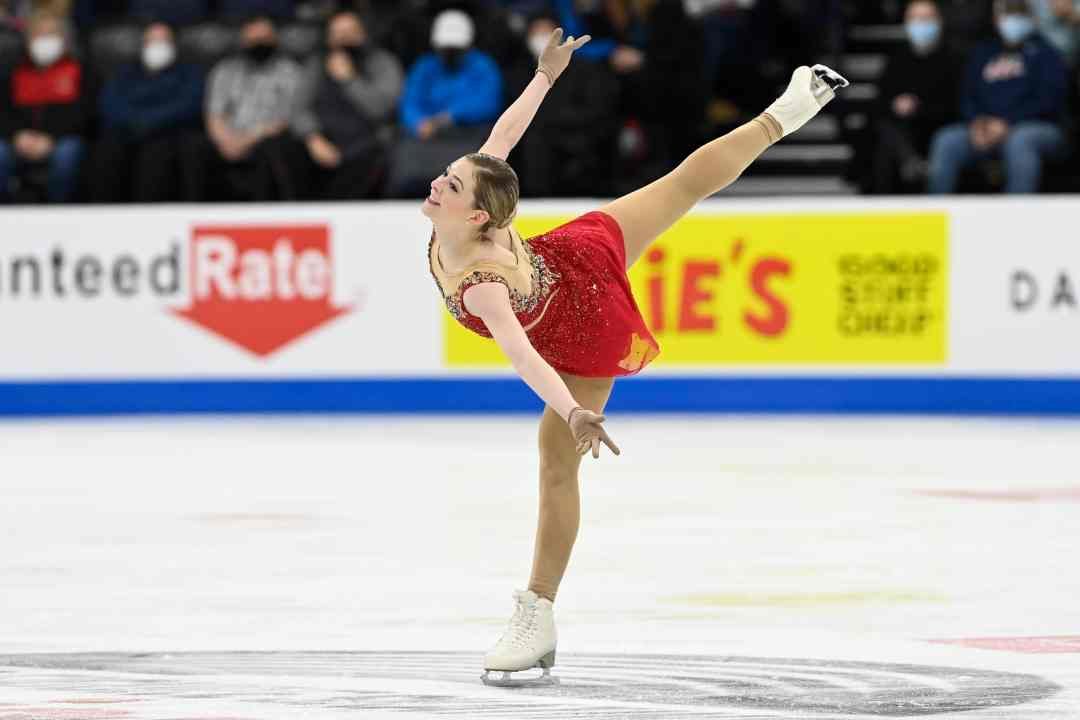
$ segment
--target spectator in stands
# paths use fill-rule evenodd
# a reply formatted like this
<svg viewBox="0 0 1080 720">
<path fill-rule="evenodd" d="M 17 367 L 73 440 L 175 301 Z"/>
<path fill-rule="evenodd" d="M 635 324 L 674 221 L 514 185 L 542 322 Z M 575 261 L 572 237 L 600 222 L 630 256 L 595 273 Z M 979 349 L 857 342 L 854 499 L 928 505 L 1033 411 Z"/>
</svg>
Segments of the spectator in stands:
<svg viewBox="0 0 1080 720">
<path fill-rule="evenodd" d="M 247 198 L 258 200 L 295 199 L 298 191 L 288 165 L 292 137 L 288 130 L 295 108 L 302 69 L 292 60 L 279 51 L 275 22 L 267 16 L 254 16 L 246 21 L 240 28 L 240 52 L 223 60 L 214 67 L 209 78 L 205 109 L 206 127 L 212 147 L 205 146 L 197 156 L 206 169 L 196 170 L 195 177 L 224 182 L 209 196 L 230 199 Z M 196 200 L 208 193 L 206 187 L 192 186 L 187 193 Z"/>
<path fill-rule="evenodd" d="M 1070 66 L 1076 67 L 1080 58 L 1080 0 L 1031 0 L 1040 32 L 1051 45 L 1060 52 Z"/>
<path fill-rule="evenodd" d="M 873 159 L 867 168 L 872 175 L 866 181 L 867 189 L 880 194 L 892 193 L 905 186 L 921 185 L 925 183 L 930 142 L 935 132 L 954 119 L 959 80 L 956 60 L 946 48 L 941 12 L 936 0 L 912 0 L 907 6 L 904 20 L 908 44 L 889 58 L 879 82 L 879 99 L 875 114 L 873 133 Z"/>
<path fill-rule="evenodd" d="M 76 192 L 80 166 L 84 152 L 83 134 L 88 123 L 88 85 L 83 66 L 69 52 L 70 32 L 61 18 L 45 15 L 33 15 L 26 29 L 28 58 L 18 65 L 0 86 L 7 91 L 0 94 L 0 199 L 8 200 L 12 181 L 16 175 L 24 176 L 36 170 L 47 172 L 46 195 L 50 202 L 68 202 Z"/>
<path fill-rule="evenodd" d="M 1064 151 L 1066 140 L 1061 124 L 1067 90 L 1065 65 L 1057 51 L 1038 35 L 1028 0 L 996 0 L 994 10 L 1000 39 L 984 44 L 975 50 L 968 64 L 961 101 L 962 124 L 947 126 L 935 134 L 931 147 L 929 191 L 935 194 L 951 193 L 956 188 L 962 169 L 979 160 L 994 155 L 1002 156 L 1006 178 L 1005 191 L 1011 193 L 1029 193 L 1038 191 L 1044 158 Z"/>
<path fill-rule="evenodd" d="M 99 102 L 103 133 L 93 157 L 93 182 L 89 190 L 90 200 L 97 202 L 156 202 L 185 199 L 177 179 L 190 176 L 187 150 L 192 132 L 198 127 L 202 111 L 204 82 L 201 70 L 193 65 L 176 61 L 177 52 L 173 29 L 165 23 L 156 22 L 145 27 L 140 61 L 125 66 L 105 84 Z"/>
<path fill-rule="evenodd" d="M 420 57 L 409 71 L 400 110 L 400 120 L 407 136 L 395 148 L 388 191 L 394 197 L 406 197 L 423 193 L 432 177 L 455 159 L 481 146 L 502 106 L 502 81 L 500 69 L 491 57 L 473 47 L 474 26 L 469 16 L 458 10 L 446 10 L 437 17 L 432 27 L 431 42 L 433 51 Z"/>
<path fill-rule="evenodd" d="M 529 196 L 602 196 L 610 193 L 612 141 L 617 125 L 618 84 L 610 70 L 602 64 L 585 62 L 571 64 L 550 91 L 528 131 L 519 144 L 515 154 L 522 194 Z M 507 71 L 506 97 L 517 97 L 534 77 L 539 56 L 558 24 L 554 14 L 542 12 L 530 17 L 526 28 L 527 54 Z"/>
<path fill-rule="evenodd" d="M 335 200 L 373 196 L 380 168 L 385 166 L 386 141 L 402 90 L 403 71 L 399 62 L 392 54 L 374 45 L 364 21 L 357 12 L 346 10 L 337 12 L 328 21 L 326 35 L 327 52 L 311 59 L 307 65 L 299 94 L 299 111 L 292 123 L 293 132 L 304 142 L 306 152 L 301 151 L 298 166 L 301 187 L 310 187 L 314 197 Z"/>
<path fill-rule="evenodd" d="M 210 16 L 209 0 L 131 0 L 129 12 L 130 16 L 136 19 L 148 21 L 153 20 L 164 22 L 174 26 L 179 26 L 192 24 L 206 20 Z"/>
</svg>

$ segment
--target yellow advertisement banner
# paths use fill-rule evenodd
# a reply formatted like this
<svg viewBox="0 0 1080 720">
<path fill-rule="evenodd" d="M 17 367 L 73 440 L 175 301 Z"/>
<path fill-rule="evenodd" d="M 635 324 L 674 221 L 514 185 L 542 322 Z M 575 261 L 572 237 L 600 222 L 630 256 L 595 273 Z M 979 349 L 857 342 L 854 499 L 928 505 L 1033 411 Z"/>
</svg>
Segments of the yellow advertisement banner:
<svg viewBox="0 0 1080 720">
<path fill-rule="evenodd" d="M 629 271 L 639 309 L 662 349 L 653 367 L 746 364 L 942 364 L 946 361 L 948 256 L 947 217 L 944 213 L 846 213 L 840 214 L 742 215 L 690 215 L 662 235 Z M 494 342 L 465 330 L 446 315 L 446 361 L 451 367 L 506 365 L 505 359 Z M 539 234 L 572 218 L 531 216 L 520 218 L 515 225 L 524 238 Z"/>
</svg>

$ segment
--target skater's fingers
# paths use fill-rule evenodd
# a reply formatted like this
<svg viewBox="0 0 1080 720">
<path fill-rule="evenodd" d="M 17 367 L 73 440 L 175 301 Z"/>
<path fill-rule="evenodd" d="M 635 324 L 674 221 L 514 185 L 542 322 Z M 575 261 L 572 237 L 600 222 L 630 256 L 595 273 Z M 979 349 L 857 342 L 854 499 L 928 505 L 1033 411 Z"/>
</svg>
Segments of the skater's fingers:
<svg viewBox="0 0 1080 720">
<path fill-rule="evenodd" d="M 563 34 L 563 30 L 560 26 L 553 31 L 548 43 L 549 47 L 558 47 L 562 40 Z"/>
<path fill-rule="evenodd" d="M 599 437 L 593 437 L 591 441 L 592 450 L 592 454 L 595 460 L 599 458 L 600 441 Z"/>
<path fill-rule="evenodd" d="M 613 442 L 606 432 L 601 431 L 600 439 L 606 444 L 613 453 L 617 456 L 621 454 L 620 450 L 617 445 Z"/>
<path fill-rule="evenodd" d="M 583 46 L 591 40 L 591 36 L 585 35 L 570 43 L 573 50 L 577 50 Z"/>
</svg>

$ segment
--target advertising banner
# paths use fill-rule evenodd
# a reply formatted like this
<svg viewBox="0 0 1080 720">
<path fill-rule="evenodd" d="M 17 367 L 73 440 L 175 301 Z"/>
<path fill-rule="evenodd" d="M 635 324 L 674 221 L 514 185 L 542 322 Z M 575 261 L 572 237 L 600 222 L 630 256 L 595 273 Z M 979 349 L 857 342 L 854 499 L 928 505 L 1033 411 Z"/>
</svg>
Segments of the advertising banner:
<svg viewBox="0 0 1080 720">
<path fill-rule="evenodd" d="M 0 318 L 5 336 L 0 358 L 0 415 L 135 412 L 505 412 L 537 409 L 539 401 L 513 373 L 496 344 L 462 329 L 447 313 L 429 272 L 426 251 L 432 228 L 413 203 L 10 209 L 0 214 Z M 735 201 L 707 202 L 661 236 L 629 273 L 638 307 L 661 346 L 661 354 L 640 376 L 620 383 L 612 408 L 644 411 L 1080 413 L 1080 245 L 1073 229 L 1076 201 L 1071 198 Z M 525 238 L 542 233 L 601 203 L 524 202 L 515 226 Z"/>
<path fill-rule="evenodd" d="M 629 273 L 639 308 L 663 350 L 652 367 L 819 364 L 838 365 L 908 365 L 943 367 L 947 361 L 948 299 L 948 219 L 944 213 L 700 214 L 685 218 L 660 237 Z M 444 320 L 447 362 L 451 367 L 506 364 L 496 345 L 467 331 L 447 316 Z M 524 235 L 540 233 L 570 219 L 564 216 L 523 216 L 515 224 Z"/>
</svg>

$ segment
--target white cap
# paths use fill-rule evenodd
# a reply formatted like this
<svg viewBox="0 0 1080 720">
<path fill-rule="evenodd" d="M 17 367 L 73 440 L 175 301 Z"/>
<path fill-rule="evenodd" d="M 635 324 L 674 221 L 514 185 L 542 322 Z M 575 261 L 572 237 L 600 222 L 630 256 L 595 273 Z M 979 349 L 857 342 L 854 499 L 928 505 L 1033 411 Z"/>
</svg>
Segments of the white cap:
<svg viewBox="0 0 1080 720">
<path fill-rule="evenodd" d="M 474 24 L 470 17 L 461 10 L 446 10 L 439 14 L 436 18 L 432 28 L 431 39 L 431 44 L 434 49 L 449 48 L 467 48 L 472 45 L 474 37 Z"/>
</svg>

